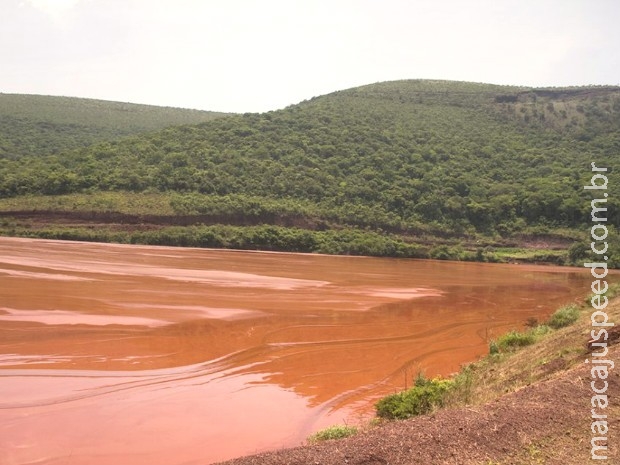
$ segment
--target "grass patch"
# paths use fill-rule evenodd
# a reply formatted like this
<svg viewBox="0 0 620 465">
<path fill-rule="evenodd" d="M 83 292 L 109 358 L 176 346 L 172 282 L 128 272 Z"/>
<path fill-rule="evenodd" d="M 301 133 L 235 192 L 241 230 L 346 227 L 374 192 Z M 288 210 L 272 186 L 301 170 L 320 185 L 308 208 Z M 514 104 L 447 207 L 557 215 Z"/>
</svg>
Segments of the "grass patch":
<svg viewBox="0 0 620 465">
<path fill-rule="evenodd" d="M 580 313 L 579 309 L 576 304 L 572 304 L 560 308 L 551 316 L 547 322 L 548 326 L 554 329 L 559 329 L 570 325 L 576 322 L 579 317 Z"/>
<path fill-rule="evenodd" d="M 329 440 L 342 439 L 356 434 L 358 430 L 356 427 L 345 425 L 333 425 L 322 430 L 310 436 L 307 440 L 312 443 Z"/>
<path fill-rule="evenodd" d="M 620 294 L 620 283 L 614 283 L 609 285 L 606 291 L 600 294 L 601 296 L 605 296 L 609 299 L 612 299 Z M 584 302 L 587 306 L 591 306 L 592 304 L 591 300 L 598 295 L 593 293 L 584 298 Z"/>
<path fill-rule="evenodd" d="M 526 248 L 496 248 L 494 253 L 498 261 L 507 262 L 542 263 L 551 263 L 561 265 L 566 264 L 568 257 L 567 250 L 542 249 Z"/>
<path fill-rule="evenodd" d="M 528 320 L 527 326 L 530 328 L 525 331 L 521 331 L 513 330 L 490 342 L 489 347 L 489 351 L 490 355 L 513 351 L 533 344 L 552 330 L 556 330 L 570 325 L 574 323 L 578 320 L 580 313 L 579 306 L 572 304 L 560 308 L 553 314 L 545 324 L 538 324 L 534 321 Z"/>
<path fill-rule="evenodd" d="M 514 330 L 500 337 L 496 340 L 492 340 L 489 345 L 489 353 L 493 355 L 503 352 L 513 350 L 520 347 L 524 347 L 533 344 L 536 339 L 534 332 L 534 329 L 525 332 L 521 332 Z"/>
</svg>

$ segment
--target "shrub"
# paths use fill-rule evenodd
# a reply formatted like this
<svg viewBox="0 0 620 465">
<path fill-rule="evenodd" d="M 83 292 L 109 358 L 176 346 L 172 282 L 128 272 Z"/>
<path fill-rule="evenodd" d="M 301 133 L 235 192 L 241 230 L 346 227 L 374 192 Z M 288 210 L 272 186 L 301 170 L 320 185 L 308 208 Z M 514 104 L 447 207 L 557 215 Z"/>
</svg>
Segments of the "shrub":
<svg viewBox="0 0 620 465">
<path fill-rule="evenodd" d="M 497 353 L 501 351 L 509 350 L 514 348 L 527 346 L 533 344 L 535 341 L 535 335 L 531 331 L 524 333 L 513 330 L 497 339 L 496 341 L 492 341 L 490 351 L 493 349 L 493 344 L 495 344 L 495 352 L 491 353 Z"/>
<path fill-rule="evenodd" d="M 414 387 L 406 391 L 387 396 L 377 402 L 376 407 L 377 415 L 382 418 L 393 419 L 405 419 L 417 415 L 421 415 L 431 412 L 434 408 L 443 406 L 447 395 L 454 385 L 454 381 L 452 380 L 438 378 L 428 379 L 422 375 L 418 375 Z"/>
<path fill-rule="evenodd" d="M 562 328 L 570 325 L 574 323 L 578 318 L 580 313 L 578 307 L 573 304 L 561 308 L 556 311 L 550 318 L 547 323 L 547 325 L 554 329 Z"/>
<path fill-rule="evenodd" d="M 309 437 L 309 442 L 316 442 L 328 440 L 340 439 L 348 437 L 353 435 L 357 433 L 357 428 L 355 427 L 344 425 L 335 425 L 324 429 L 314 434 Z"/>
<path fill-rule="evenodd" d="M 450 247 L 446 245 L 439 245 L 431 249 L 430 254 L 430 258 L 437 260 L 459 260 L 461 250 L 457 247 Z"/>
</svg>

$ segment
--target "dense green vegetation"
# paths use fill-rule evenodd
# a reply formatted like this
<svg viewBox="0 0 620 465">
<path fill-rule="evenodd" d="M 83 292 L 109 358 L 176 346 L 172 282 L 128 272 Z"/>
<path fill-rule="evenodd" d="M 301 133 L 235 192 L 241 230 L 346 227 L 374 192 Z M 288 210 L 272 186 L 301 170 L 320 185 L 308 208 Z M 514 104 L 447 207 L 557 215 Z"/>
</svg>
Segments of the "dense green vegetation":
<svg viewBox="0 0 620 465">
<path fill-rule="evenodd" d="M 73 149 L 71 144 L 37 152 L 15 142 L 17 155 L 0 157 L 0 211 L 41 210 L 85 211 L 87 203 L 94 212 L 123 210 L 125 194 L 152 199 L 148 214 L 182 219 L 179 224 L 226 225 L 239 227 L 280 226 L 273 242 L 255 242 L 268 249 L 288 250 L 290 242 L 279 237 L 298 234 L 295 228 L 309 231 L 316 244 L 320 232 L 350 230 L 365 235 L 369 244 L 384 236 L 406 245 L 416 243 L 427 246 L 425 257 L 451 259 L 504 260 L 500 247 L 522 245 L 524 260 L 581 263 L 588 255 L 592 192 L 583 190 L 591 175 L 590 162 L 613 170 L 620 159 L 620 87 L 598 87 L 535 89 L 442 81 L 397 81 L 369 85 L 318 97 L 275 112 L 229 116 L 190 126 L 179 126 Z M 620 186 L 610 181 L 607 201 L 612 265 L 618 265 L 620 250 L 616 229 L 619 225 Z M 306 246 L 290 250 L 351 252 L 349 248 Z M 364 253 L 392 253 L 381 244 L 363 248 Z M 552 245 L 541 251 L 526 250 L 541 238 Z M 20 208 L 36 199 L 37 208 Z M 394 255 L 402 255 L 402 247 L 395 247 Z M 6 131 L 0 128 L 0 138 L 7 139 Z M 254 242 L 242 240 L 243 247 Z"/>
<path fill-rule="evenodd" d="M 86 99 L 35 95 L 9 94 L 0 94 L 0 158 L 17 159 L 27 155 L 37 156 L 54 154 L 108 140 L 114 140 L 121 137 L 159 130 L 170 126 L 201 123 L 227 114 L 221 113 Z"/>
<path fill-rule="evenodd" d="M 25 228 L 0 220 L 0 232 L 6 235 L 37 238 L 99 242 L 108 242 L 191 247 L 220 248 L 250 250 L 265 250 L 350 255 L 362 255 L 415 258 L 428 258 L 427 252 L 418 245 L 405 242 L 397 236 L 353 229 L 318 231 L 310 231 L 298 228 L 285 228 L 271 225 L 247 226 L 214 225 L 210 226 L 199 225 L 162 227 L 157 229 L 129 231 L 103 227 L 78 227 L 49 226 L 42 228 Z"/>
</svg>

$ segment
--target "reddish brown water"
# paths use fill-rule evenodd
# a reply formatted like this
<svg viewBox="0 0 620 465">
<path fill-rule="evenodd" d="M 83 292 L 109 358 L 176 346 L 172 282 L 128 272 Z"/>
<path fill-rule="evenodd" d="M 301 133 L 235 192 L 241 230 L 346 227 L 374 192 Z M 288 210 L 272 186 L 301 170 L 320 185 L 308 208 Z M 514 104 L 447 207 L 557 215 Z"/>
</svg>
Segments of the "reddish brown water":
<svg viewBox="0 0 620 465">
<path fill-rule="evenodd" d="M 422 369 L 429 375 L 447 375 L 487 352 L 488 340 L 510 329 L 523 327 L 529 317 L 544 319 L 557 307 L 585 296 L 591 280 L 586 270 L 546 267 L 186 249 L 112 245 L 0 238 L 0 464 L 204 464 L 271 448 L 300 444 L 310 433 L 331 423 L 355 423 L 370 413 L 376 398 L 403 388 Z"/>
</svg>

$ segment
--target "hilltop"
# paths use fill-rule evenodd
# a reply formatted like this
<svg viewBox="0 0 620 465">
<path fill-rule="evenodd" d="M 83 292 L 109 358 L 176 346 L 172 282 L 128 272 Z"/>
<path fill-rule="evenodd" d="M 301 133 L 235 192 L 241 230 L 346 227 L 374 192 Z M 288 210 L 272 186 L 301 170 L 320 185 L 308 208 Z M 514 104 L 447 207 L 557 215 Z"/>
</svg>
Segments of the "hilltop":
<svg viewBox="0 0 620 465">
<path fill-rule="evenodd" d="M 591 193 L 582 190 L 591 175 L 590 162 L 613 169 L 620 159 L 620 87 L 601 86 L 541 89 L 446 81 L 407 80 L 372 84 L 316 97 L 281 110 L 258 114 L 233 115 L 192 125 L 178 126 L 76 149 L 68 146 L 52 155 L 0 159 L 0 208 L 5 216 L 3 233 L 94 240 L 117 240 L 160 244 L 462 259 L 501 260 L 507 257 L 506 247 L 512 247 L 512 257 L 563 263 L 582 260 L 587 249 L 585 232 L 589 227 Z M 620 222 L 617 211 L 620 187 L 610 182 L 607 207 L 612 231 Z M 568 253 L 568 249 L 575 241 L 585 241 Z"/>
<path fill-rule="evenodd" d="M 58 153 L 104 141 L 116 139 L 131 135 L 159 130 L 170 126 L 195 124 L 228 115 L 222 113 L 116 102 L 81 98 L 0 93 L 0 158 L 16 159 L 28 155 L 40 156 Z"/>
</svg>

